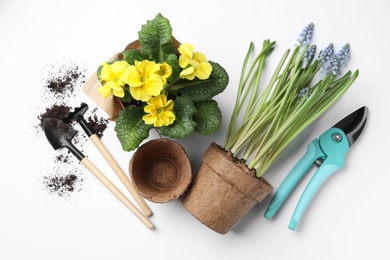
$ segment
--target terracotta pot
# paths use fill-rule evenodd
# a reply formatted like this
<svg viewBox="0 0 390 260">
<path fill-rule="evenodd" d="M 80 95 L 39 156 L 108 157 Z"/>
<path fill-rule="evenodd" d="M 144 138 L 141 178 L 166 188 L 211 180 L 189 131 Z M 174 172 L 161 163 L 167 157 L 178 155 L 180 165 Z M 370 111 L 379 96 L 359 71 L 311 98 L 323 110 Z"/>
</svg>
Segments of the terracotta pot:
<svg viewBox="0 0 390 260">
<path fill-rule="evenodd" d="M 192 175 L 190 161 L 183 147 L 178 143 L 169 139 L 163 138 L 153 140 L 149 141 L 140 146 L 136 151 L 130 161 L 129 168 L 130 177 L 136 190 L 146 199 L 152 202 L 163 203 L 176 199 L 186 191 L 191 181 Z"/>
<path fill-rule="evenodd" d="M 202 164 L 198 172 L 181 201 L 185 209 L 189 212 L 202 223 L 213 230 L 221 234 L 225 234 L 229 232 L 256 204 L 260 202 L 272 191 L 273 187 L 263 178 L 259 178 L 255 177 L 254 172 L 250 170 L 245 163 L 235 158 L 228 152 L 213 142 L 202 157 Z"/>
</svg>

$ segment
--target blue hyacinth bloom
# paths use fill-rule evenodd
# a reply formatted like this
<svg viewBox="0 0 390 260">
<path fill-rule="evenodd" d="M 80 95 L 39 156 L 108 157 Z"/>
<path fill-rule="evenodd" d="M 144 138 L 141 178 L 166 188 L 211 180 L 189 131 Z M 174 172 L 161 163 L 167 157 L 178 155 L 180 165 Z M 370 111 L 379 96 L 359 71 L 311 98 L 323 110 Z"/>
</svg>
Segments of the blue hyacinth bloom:
<svg viewBox="0 0 390 260">
<path fill-rule="evenodd" d="M 342 65 L 346 65 L 347 61 L 349 60 L 350 54 L 350 47 L 348 43 L 337 53 L 337 56 L 341 64 Z"/>
<path fill-rule="evenodd" d="M 324 63 L 321 69 L 321 73 L 326 74 L 336 75 L 338 73 L 339 69 L 339 58 L 335 55 L 333 55 L 329 60 Z"/>
<path fill-rule="evenodd" d="M 328 62 L 333 55 L 334 53 L 334 47 L 333 43 L 331 43 L 319 54 L 318 59 L 318 60 L 326 62 L 327 60 Z"/>
<path fill-rule="evenodd" d="M 316 45 L 312 45 L 308 47 L 304 55 L 304 60 L 311 60 L 315 53 L 316 49 Z"/>
<path fill-rule="evenodd" d="M 310 24 L 306 26 L 300 34 L 297 40 L 299 45 L 305 46 L 309 44 L 313 34 L 314 25 L 315 24 L 311 23 Z"/>
</svg>

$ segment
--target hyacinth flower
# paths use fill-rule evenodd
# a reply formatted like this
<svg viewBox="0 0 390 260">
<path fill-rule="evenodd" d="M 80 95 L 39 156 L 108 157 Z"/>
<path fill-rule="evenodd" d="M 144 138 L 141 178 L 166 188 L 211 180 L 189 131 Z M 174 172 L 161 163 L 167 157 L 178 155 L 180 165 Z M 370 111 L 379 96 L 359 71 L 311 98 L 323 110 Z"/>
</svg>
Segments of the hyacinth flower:
<svg viewBox="0 0 390 260">
<path fill-rule="evenodd" d="M 323 60 L 325 62 L 329 60 L 330 60 L 330 59 L 334 54 L 334 47 L 333 43 L 331 43 L 319 54 L 318 58 L 319 60 Z"/>
<path fill-rule="evenodd" d="M 346 65 L 350 55 L 350 48 L 348 43 L 336 54 L 334 54 L 333 49 L 333 45 L 332 47 L 332 51 L 328 51 L 326 55 L 322 55 L 320 54 L 318 59 L 323 63 L 322 67 L 321 68 L 321 73 L 324 75 L 336 75 L 338 74 L 341 67 Z M 327 49 L 323 50 L 326 54 Z"/>
<path fill-rule="evenodd" d="M 305 46 L 309 44 L 311 40 L 313 33 L 314 29 L 314 25 L 315 24 L 311 23 L 304 28 L 297 39 L 298 43 L 298 45 Z"/>
<path fill-rule="evenodd" d="M 350 52 L 350 47 L 348 43 L 336 54 L 336 55 L 340 61 L 341 65 L 346 65 L 348 60 L 349 60 Z"/>
<path fill-rule="evenodd" d="M 299 35 L 298 44 L 293 50 L 286 50 L 271 76 L 267 81 L 262 74 L 266 62 L 275 46 L 275 42 L 268 40 L 264 41 L 261 51 L 249 65 L 249 61 L 254 48 L 254 43 L 250 44 L 248 52 L 243 64 L 236 100 L 226 135 L 224 148 L 229 151 L 236 157 L 245 160 L 249 168 L 255 170 L 257 177 L 261 177 L 285 148 L 295 137 L 333 105 L 349 88 L 358 76 L 358 69 L 353 73 L 349 71 L 343 75 L 338 75 L 341 59 L 347 60 L 349 56 L 349 44 L 337 56 L 333 52 L 333 44 L 329 45 L 325 50 L 320 53 L 321 58 L 313 59 L 315 52 L 315 45 L 309 45 L 313 34 L 314 24 L 310 23 Z M 320 78 L 315 76 L 321 73 L 324 66 L 330 67 Z"/>
<path fill-rule="evenodd" d="M 314 56 L 314 55 L 316 51 L 316 45 L 311 45 L 306 49 L 305 54 L 304 60 L 309 61 L 311 61 Z"/>
</svg>

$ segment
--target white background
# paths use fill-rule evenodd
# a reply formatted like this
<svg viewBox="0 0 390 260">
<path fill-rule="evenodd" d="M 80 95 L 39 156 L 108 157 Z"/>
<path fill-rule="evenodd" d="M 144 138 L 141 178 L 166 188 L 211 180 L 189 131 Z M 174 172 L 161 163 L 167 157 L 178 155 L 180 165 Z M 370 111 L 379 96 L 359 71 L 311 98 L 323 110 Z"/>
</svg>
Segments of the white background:
<svg viewBox="0 0 390 260">
<path fill-rule="evenodd" d="M 105 1 L 44 1 L 0 0 L 0 64 L 2 97 L 0 103 L 1 120 L 0 227 L 0 259 L 8 260 L 25 259 L 237 259 L 390 259 L 390 229 L 388 151 L 388 97 L 390 4 L 385 0 L 357 1 L 330 0 L 326 1 L 213 1 L 209 0 L 187 1 L 121 1 L 117 0 Z M 179 141 L 188 152 L 195 173 L 199 166 L 202 154 L 213 140 L 221 145 L 233 105 L 242 62 L 251 41 L 260 49 L 262 41 L 268 38 L 277 42 L 277 47 L 270 59 L 270 66 L 278 61 L 283 51 L 293 47 L 298 34 L 310 21 L 316 25 L 312 42 L 322 49 L 333 41 L 337 52 L 347 41 L 351 47 L 351 58 L 347 68 L 360 71 L 360 76 L 342 99 L 294 141 L 264 176 L 276 189 L 284 177 L 306 150 L 306 144 L 346 115 L 365 104 L 369 109 L 368 123 L 362 137 L 347 154 L 345 167 L 330 177 L 312 201 L 295 232 L 287 228 L 294 207 L 310 175 L 297 188 L 287 201 L 276 218 L 270 221 L 262 217 L 271 196 L 256 206 L 228 235 L 220 235 L 201 224 L 186 211 L 178 200 L 163 204 L 148 203 L 154 213 L 151 219 L 157 229 L 150 231 L 90 174 L 79 165 L 86 177 L 82 191 L 67 200 L 46 194 L 38 180 L 51 162 L 53 150 L 42 134 L 37 134 L 33 128 L 41 105 L 39 96 L 40 78 L 51 62 L 73 61 L 85 64 L 90 75 L 105 60 L 134 40 L 142 24 L 153 18 L 159 12 L 171 21 L 174 36 L 182 42 L 190 42 L 210 60 L 220 63 L 229 73 L 230 82 L 225 92 L 217 96 L 224 116 L 222 128 L 211 136 L 194 135 Z M 121 150 L 113 129 L 115 123 L 110 123 L 102 140 L 126 172 L 131 154 Z M 123 190 L 109 166 L 88 142 L 83 148 L 91 160 Z M 77 98 L 94 106 L 90 99 L 80 91 Z"/>
</svg>

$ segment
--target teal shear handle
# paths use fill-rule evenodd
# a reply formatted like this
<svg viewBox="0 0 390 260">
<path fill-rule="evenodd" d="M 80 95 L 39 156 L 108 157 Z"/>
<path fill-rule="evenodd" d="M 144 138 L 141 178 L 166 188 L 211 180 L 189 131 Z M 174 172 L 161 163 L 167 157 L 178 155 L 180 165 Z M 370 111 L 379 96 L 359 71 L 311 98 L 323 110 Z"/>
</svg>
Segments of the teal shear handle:
<svg viewBox="0 0 390 260">
<path fill-rule="evenodd" d="M 279 187 L 271 201 L 264 215 L 268 219 L 272 218 L 273 216 L 293 189 L 306 173 L 309 169 L 316 161 L 321 163 L 318 169 L 311 179 L 304 191 L 297 205 L 290 222 L 289 228 L 294 231 L 307 206 L 318 189 L 331 174 L 344 166 L 344 161 L 345 155 L 349 148 L 349 145 L 347 137 L 343 131 L 337 128 L 330 128 L 319 137 L 319 139 L 314 139 L 308 146 L 307 151 L 300 161 L 297 163 Z"/>
<path fill-rule="evenodd" d="M 325 181 L 330 175 L 340 168 L 339 166 L 330 164 L 324 164 L 326 165 L 321 165 L 311 179 L 309 183 L 302 194 L 299 200 L 292 216 L 288 227 L 292 230 L 295 230 L 306 208 L 313 197 L 319 188 Z"/>
<path fill-rule="evenodd" d="M 312 142 L 308 144 L 306 153 L 301 159 L 293 168 L 281 184 L 274 195 L 264 215 L 264 218 L 271 219 L 295 187 L 317 159 L 320 158 L 325 157 L 325 155 L 320 148 L 318 139 L 316 137 Z"/>
</svg>

